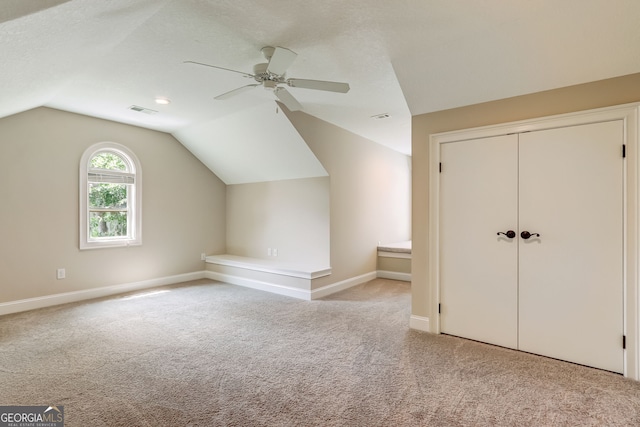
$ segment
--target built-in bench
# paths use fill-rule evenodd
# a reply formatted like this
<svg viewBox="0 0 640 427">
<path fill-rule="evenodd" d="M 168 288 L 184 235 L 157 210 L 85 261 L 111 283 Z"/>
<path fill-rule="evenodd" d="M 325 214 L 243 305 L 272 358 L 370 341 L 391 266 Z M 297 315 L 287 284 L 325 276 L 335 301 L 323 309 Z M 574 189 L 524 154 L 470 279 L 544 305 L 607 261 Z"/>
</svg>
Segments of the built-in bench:
<svg viewBox="0 0 640 427">
<path fill-rule="evenodd" d="M 411 263 L 412 241 L 401 242 L 382 244 L 378 245 L 377 250 L 377 273 L 378 277 L 386 278 L 405 281 L 411 281 Z"/>
<path fill-rule="evenodd" d="M 206 276 L 211 279 L 231 284 L 243 286 L 307 300 L 319 298 L 367 281 L 377 277 L 406 281 L 411 281 L 411 241 L 382 245 L 378 246 L 377 259 L 377 271 L 333 283 L 326 277 L 331 275 L 332 269 L 328 266 L 289 262 L 272 259 L 255 258 L 228 254 L 206 256 Z"/>
<path fill-rule="evenodd" d="M 314 281 L 331 274 L 331 268 L 327 266 L 287 262 L 277 260 L 254 258 L 227 254 L 206 256 L 206 270 L 209 278 L 232 284 L 244 286 L 290 296 L 302 299 L 310 300 L 314 298 L 312 290 L 316 288 Z"/>
</svg>

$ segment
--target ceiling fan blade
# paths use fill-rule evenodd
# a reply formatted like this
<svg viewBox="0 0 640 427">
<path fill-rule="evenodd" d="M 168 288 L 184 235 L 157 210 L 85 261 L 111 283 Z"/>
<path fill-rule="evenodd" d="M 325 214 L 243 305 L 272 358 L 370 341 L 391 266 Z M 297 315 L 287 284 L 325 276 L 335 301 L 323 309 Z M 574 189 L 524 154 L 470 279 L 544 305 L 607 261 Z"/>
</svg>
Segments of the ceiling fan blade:
<svg viewBox="0 0 640 427">
<path fill-rule="evenodd" d="M 287 80 L 287 84 L 291 87 L 311 89 L 318 90 L 329 91 L 342 93 L 346 93 L 351 89 L 348 83 L 335 82 L 314 80 L 292 78 Z"/>
<path fill-rule="evenodd" d="M 280 76 L 284 75 L 289 66 L 294 62 L 297 57 L 296 53 L 288 49 L 280 47 L 276 47 L 272 56 L 269 61 L 269 64 L 266 70 L 270 73 Z"/>
<path fill-rule="evenodd" d="M 277 87 L 274 91 L 276 97 L 291 111 L 297 111 L 302 110 L 302 106 L 286 89 L 281 87 Z"/>
<path fill-rule="evenodd" d="M 257 86 L 260 86 L 260 84 L 251 84 L 249 85 L 243 86 L 224 93 L 215 97 L 214 98 L 214 99 L 219 100 L 224 100 L 232 97 L 244 92 Z"/>
<path fill-rule="evenodd" d="M 254 75 L 240 71 L 230 69 L 226 68 L 198 62 L 192 61 L 184 61 L 184 63 L 194 64 L 213 68 L 219 69 L 236 73 L 241 74 L 245 77 L 252 78 L 254 78 Z"/>
</svg>

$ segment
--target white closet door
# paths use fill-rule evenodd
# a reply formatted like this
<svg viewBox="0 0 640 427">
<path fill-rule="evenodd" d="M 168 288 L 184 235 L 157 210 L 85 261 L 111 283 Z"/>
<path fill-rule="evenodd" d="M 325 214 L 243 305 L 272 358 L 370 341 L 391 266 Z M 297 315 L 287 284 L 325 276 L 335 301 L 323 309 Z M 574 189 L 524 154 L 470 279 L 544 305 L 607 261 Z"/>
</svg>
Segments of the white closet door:
<svg viewBox="0 0 640 427">
<path fill-rule="evenodd" d="M 496 235 L 498 232 L 517 231 L 517 135 L 509 135 L 490 138 L 442 144 L 440 148 L 442 167 L 440 179 L 440 273 L 441 332 L 512 348 L 517 347 L 517 248 L 519 237 L 511 238 Z"/>
<path fill-rule="evenodd" d="M 520 231 L 541 234 L 526 240 L 519 236 L 519 349 L 526 351 L 616 372 L 623 372 L 623 202 L 623 122 L 615 121 L 520 134 L 519 146 L 520 189 L 519 194 Z"/>
</svg>

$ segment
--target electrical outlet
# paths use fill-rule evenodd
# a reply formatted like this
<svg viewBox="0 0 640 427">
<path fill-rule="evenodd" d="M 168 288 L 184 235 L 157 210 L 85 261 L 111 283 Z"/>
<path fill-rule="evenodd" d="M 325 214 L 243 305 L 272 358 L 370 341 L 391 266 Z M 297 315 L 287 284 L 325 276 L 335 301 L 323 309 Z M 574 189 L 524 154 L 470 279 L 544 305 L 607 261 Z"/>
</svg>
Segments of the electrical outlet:
<svg viewBox="0 0 640 427">
<path fill-rule="evenodd" d="M 272 256 L 272 248 L 268 248 L 267 253 L 268 256 Z"/>
<path fill-rule="evenodd" d="M 66 272 L 65 268 L 60 268 L 58 269 L 57 270 L 57 276 L 56 276 L 58 280 L 65 279 L 66 277 Z"/>
<path fill-rule="evenodd" d="M 278 256 L 278 250 L 277 248 L 273 248 L 272 253 L 273 256 L 276 257 Z"/>
<path fill-rule="evenodd" d="M 201 253 L 201 260 L 204 261 L 206 260 L 206 253 L 202 252 L 204 253 Z"/>
</svg>

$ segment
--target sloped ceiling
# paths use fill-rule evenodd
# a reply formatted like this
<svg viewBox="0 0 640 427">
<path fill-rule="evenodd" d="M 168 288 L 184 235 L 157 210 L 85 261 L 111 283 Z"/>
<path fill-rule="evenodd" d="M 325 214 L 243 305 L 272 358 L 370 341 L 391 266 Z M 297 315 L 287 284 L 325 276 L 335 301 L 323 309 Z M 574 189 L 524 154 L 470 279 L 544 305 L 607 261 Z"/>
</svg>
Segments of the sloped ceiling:
<svg viewBox="0 0 640 427">
<path fill-rule="evenodd" d="M 199 123 L 177 131 L 174 135 L 196 156 L 225 182 L 235 184 L 327 176 L 328 174 L 283 112 L 270 103 L 262 103 L 238 113 Z M 259 123 L 261 135 L 256 135 L 252 123 Z M 242 164 L 243 168 L 238 168 L 237 164 Z"/>
<path fill-rule="evenodd" d="M 410 120 L 413 115 L 640 72 L 640 0 L 400 0 L 396 1 L 328 0 L 320 2 L 231 0 L 5 0 L 0 3 L 0 118 L 42 105 L 172 133 L 228 183 L 278 179 L 275 169 L 289 176 L 322 172 L 317 162 L 291 147 L 305 144 L 275 112 L 274 94 L 259 88 L 222 102 L 212 98 L 248 82 L 239 74 L 184 63 L 187 59 L 251 73 L 254 64 L 265 61 L 259 50 L 266 45 L 287 47 L 299 55 L 287 73 L 291 77 L 350 82 L 350 93 L 341 94 L 291 88 L 305 112 L 403 153 L 410 154 Z M 255 162 L 245 153 L 258 153 L 270 146 L 292 154 L 280 163 Z M 153 114 L 135 112 L 128 108 L 133 104 L 157 111 Z M 171 99 L 170 105 L 155 105 L 157 95 Z M 384 113 L 391 117 L 381 120 L 370 117 Z"/>
</svg>

